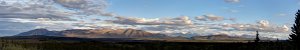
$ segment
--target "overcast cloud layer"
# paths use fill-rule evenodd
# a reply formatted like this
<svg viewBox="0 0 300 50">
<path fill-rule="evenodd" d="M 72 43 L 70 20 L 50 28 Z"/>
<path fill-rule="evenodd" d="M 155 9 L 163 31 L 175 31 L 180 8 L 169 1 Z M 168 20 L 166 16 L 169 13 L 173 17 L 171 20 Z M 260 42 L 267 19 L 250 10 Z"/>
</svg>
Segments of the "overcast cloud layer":
<svg viewBox="0 0 300 50">
<path fill-rule="evenodd" d="M 232 36 L 245 36 L 249 35 L 253 36 L 255 31 L 260 31 L 264 37 L 277 38 L 286 39 L 289 32 L 289 27 L 285 25 L 278 25 L 270 23 L 266 20 L 252 21 L 257 23 L 236 23 L 237 18 L 226 18 L 222 16 L 215 14 L 208 14 L 196 16 L 179 16 L 172 18 L 151 18 L 153 19 L 138 17 L 133 17 L 120 15 L 105 11 L 105 9 L 109 6 L 106 0 L 0 0 L 0 29 L 0 35 L 8 35 L 10 32 L 7 31 L 16 32 L 12 34 L 14 34 L 25 31 L 38 28 L 45 28 L 53 30 L 77 29 L 87 29 L 110 28 L 117 29 L 128 28 L 139 29 L 144 30 L 155 33 L 161 33 L 166 34 L 172 36 L 182 36 L 177 33 L 184 35 L 187 37 L 202 35 L 206 35 L 225 34 Z M 225 0 L 225 2 L 232 3 L 237 3 L 241 0 Z M 233 23 L 225 23 L 222 21 L 230 21 Z"/>
</svg>

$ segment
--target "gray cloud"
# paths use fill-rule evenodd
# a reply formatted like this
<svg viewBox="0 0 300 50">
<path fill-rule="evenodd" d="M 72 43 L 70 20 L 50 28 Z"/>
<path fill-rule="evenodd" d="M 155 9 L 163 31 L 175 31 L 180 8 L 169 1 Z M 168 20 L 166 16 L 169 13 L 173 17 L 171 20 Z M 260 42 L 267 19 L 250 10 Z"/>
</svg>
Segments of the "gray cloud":
<svg viewBox="0 0 300 50">
<path fill-rule="evenodd" d="M 16 0 L 1 0 L 0 3 L 1 3 L 0 8 L 4 10 L 0 10 L 0 18 L 34 18 L 32 19 L 41 18 L 48 18 L 58 20 L 72 20 L 70 19 L 76 20 L 73 18 L 76 18 L 76 15 L 103 15 L 108 16 L 106 15 L 110 13 L 108 13 L 104 12 L 104 8 L 105 9 L 107 4 L 105 0 L 26 0 L 22 1 Z M 56 6 L 59 5 L 61 6 Z"/>
<path fill-rule="evenodd" d="M 108 14 L 104 12 L 104 10 L 107 6 L 107 4 L 105 0 L 55 0 L 53 1 L 61 5 L 61 6 L 65 6 L 63 7 L 73 10 L 79 10 L 81 13 L 91 15 L 98 15 L 96 14 L 101 15 Z"/>
<path fill-rule="evenodd" d="M 21 0 L 0 0 L 0 8 L 3 10 L 0 10 L 0 19 L 6 19 L 4 20 L 0 20 L 1 21 L 16 23 L 23 23 L 30 24 L 34 24 L 34 26 L 39 26 L 39 28 L 61 29 L 68 29 L 74 27 L 81 27 L 74 25 L 80 23 L 77 21 L 81 20 L 79 16 L 99 15 L 102 16 L 111 16 L 110 13 L 108 13 L 104 12 L 104 8 L 105 10 L 107 4 L 105 0 Z M 64 27 L 62 28 L 56 28 L 60 26 Z M 88 17 L 83 17 L 86 18 Z M 37 27 L 32 27 L 35 28 Z"/>
<path fill-rule="evenodd" d="M 5 9 L 4 10 L 0 10 L 1 11 L 0 14 L 0 18 L 23 18 L 27 19 L 44 18 L 56 19 L 63 20 L 72 20 L 66 16 L 70 16 L 71 15 L 60 11 L 54 7 L 48 6 L 51 4 L 44 3 L 42 4 L 37 2 L 41 2 L 43 1 L 39 1 L 31 3 L 33 1 L 37 1 L 35 0 L 26 0 L 29 2 L 23 2 L 15 0 L 12 0 L 8 1 L 1 1 L 2 3 L 0 6 L 1 9 Z"/>
<path fill-rule="evenodd" d="M 30 19 L 44 18 L 48 18 L 52 20 L 74 20 L 72 19 L 71 19 L 68 17 L 61 16 L 49 14 L 32 14 L 18 13 L 0 13 L 0 18 L 17 18 Z"/>
</svg>

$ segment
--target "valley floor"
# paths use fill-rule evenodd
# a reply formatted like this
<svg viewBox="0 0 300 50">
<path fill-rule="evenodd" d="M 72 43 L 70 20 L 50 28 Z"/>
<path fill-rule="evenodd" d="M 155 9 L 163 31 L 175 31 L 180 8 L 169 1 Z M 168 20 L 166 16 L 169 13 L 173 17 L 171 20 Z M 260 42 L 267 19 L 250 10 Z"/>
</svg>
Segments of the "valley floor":
<svg viewBox="0 0 300 50">
<path fill-rule="evenodd" d="M 296 50 L 295 47 L 294 47 L 287 42 L 269 42 L 251 43 L 246 43 L 234 42 L 230 43 L 226 42 L 227 43 L 221 42 L 109 42 L 91 41 L 87 42 L 73 41 L 66 41 L 48 40 L 3 40 L 3 38 L 0 42 L 0 50 Z"/>
</svg>

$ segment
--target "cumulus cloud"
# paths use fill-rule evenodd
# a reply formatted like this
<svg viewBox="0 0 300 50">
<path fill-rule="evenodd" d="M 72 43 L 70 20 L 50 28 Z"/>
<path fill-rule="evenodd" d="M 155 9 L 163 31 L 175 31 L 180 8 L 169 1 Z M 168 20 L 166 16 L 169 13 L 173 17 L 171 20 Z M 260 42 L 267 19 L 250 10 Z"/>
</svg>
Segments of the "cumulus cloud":
<svg viewBox="0 0 300 50">
<path fill-rule="evenodd" d="M 261 20 L 257 22 L 259 24 L 259 28 L 260 27 L 264 28 L 269 27 L 269 21 L 265 20 Z"/>
</svg>

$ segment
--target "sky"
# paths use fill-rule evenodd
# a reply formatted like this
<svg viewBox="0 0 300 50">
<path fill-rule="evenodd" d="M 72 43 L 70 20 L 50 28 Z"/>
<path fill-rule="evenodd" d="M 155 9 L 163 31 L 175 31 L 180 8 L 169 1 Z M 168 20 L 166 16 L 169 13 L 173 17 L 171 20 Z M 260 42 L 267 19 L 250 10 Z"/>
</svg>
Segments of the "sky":
<svg viewBox="0 0 300 50">
<path fill-rule="evenodd" d="M 291 33 L 290 28 L 292 26 L 294 19 L 294 15 L 299 8 L 300 10 L 300 0 L 237 0 L 0 0 L 0 36 L 11 36 L 23 32 L 35 29 L 41 28 L 45 28 L 51 30 L 81 29 L 98 29 L 102 28 L 121 29 L 126 29 L 130 28 L 135 29 L 149 31 L 147 32 L 160 33 L 165 34 L 171 36 L 182 36 L 186 37 L 197 36 L 213 35 L 224 34 L 231 36 L 240 36 L 251 37 L 255 35 L 255 31 L 259 31 L 262 37 L 276 38 L 281 39 L 288 39 L 288 35 Z"/>
</svg>

